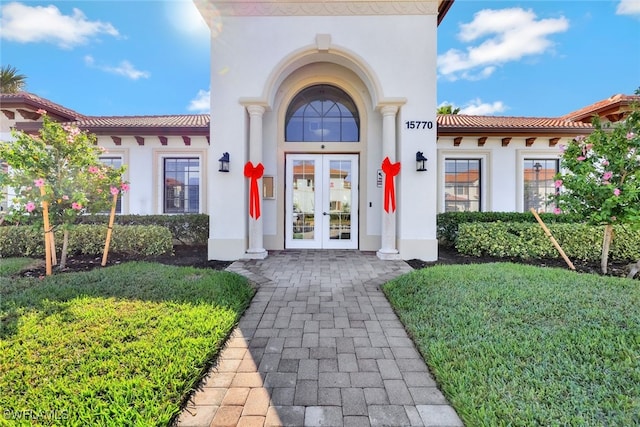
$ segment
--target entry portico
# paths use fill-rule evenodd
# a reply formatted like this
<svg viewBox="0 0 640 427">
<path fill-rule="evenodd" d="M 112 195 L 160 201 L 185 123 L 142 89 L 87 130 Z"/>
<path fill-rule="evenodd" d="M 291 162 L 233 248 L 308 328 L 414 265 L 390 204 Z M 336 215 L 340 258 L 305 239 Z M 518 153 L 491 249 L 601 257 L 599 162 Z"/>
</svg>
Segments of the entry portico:
<svg viewBox="0 0 640 427">
<path fill-rule="evenodd" d="M 436 163 L 436 36 L 439 10 L 449 1 L 325 1 L 321 2 L 247 1 L 210 1 L 196 3 L 212 31 L 211 80 L 211 140 L 209 158 L 216 159 L 229 152 L 229 173 L 209 171 L 208 206 L 211 222 L 208 255 L 210 259 L 264 258 L 270 250 L 307 247 L 346 247 L 377 252 L 382 259 L 436 259 L 437 171 L 418 171 L 415 165 L 417 151 Z M 395 178 L 387 177 L 388 170 L 383 171 L 383 161 L 401 169 Z M 261 166 L 261 173 L 246 173 Z M 258 211 L 249 200 L 260 202 Z"/>
</svg>

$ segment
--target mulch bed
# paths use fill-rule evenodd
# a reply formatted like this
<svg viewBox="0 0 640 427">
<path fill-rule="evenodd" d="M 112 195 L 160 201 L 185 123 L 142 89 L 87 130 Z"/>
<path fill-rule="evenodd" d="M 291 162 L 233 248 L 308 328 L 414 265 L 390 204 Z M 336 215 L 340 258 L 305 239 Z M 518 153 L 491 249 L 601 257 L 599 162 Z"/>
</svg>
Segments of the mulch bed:
<svg viewBox="0 0 640 427">
<path fill-rule="evenodd" d="M 174 246 L 174 254 L 150 257 L 139 257 L 117 254 L 109 254 L 107 266 L 116 265 L 124 262 L 135 261 L 146 261 L 178 266 L 191 266 L 199 268 L 207 268 L 221 271 L 230 265 L 230 261 L 207 260 L 208 252 L 206 246 Z M 434 265 L 467 264 L 498 262 L 508 261 L 545 267 L 569 268 L 562 259 L 536 260 L 526 260 L 489 257 L 475 257 L 459 254 L 455 249 L 440 245 L 438 262 L 427 262 L 415 259 L 407 261 L 412 268 L 417 269 L 426 268 Z M 77 255 L 69 258 L 65 269 L 54 268 L 54 273 L 87 271 L 101 266 L 101 257 Z M 572 261 L 578 272 L 594 274 L 601 274 L 599 262 L 585 262 L 577 261 Z M 626 277 L 628 273 L 628 263 L 609 262 L 608 276 Z M 41 265 L 25 271 L 20 274 L 25 277 L 39 277 L 45 275 L 45 267 Z"/>
<path fill-rule="evenodd" d="M 177 266 L 191 266 L 199 268 L 208 268 L 216 270 L 223 270 L 233 262 L 227 261 L 207 260 L 208 253 L 206 246 L 197 246 L 179 245 L 174 247 L 174 255 L 168 254 L 157 256 L 137 256 L 109 253 L 106 266 L 111 266 L 133 261 L 145 261 Z M 68 258 L 64 270 L 57 267 L 53 267 L 54 274 L 59 273 L 87 271 L 101 267 L 102 256 L 75 255 Z M 45 275 L 44 260 L 42 264 L 21 273 L 22 277 L 39 277 Z"/>
</svg>

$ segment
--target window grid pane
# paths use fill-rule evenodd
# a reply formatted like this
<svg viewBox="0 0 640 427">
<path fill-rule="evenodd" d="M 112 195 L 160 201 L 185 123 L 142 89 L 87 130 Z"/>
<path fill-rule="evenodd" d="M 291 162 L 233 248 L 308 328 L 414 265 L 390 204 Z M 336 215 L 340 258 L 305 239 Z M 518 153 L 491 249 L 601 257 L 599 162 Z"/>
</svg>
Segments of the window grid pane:
<svg viewBox="0 0 640 427">
<path fill-rule="evenodd" d="M 198 158 L 164 158 L 164 194 L 163 213 L 199 213 L 200 162 Z"/>
<path fill-rule="evenodd" d="M 480 167 L 481 163 L 481 159 L 445 159 L 445 212 L 460 211 L 472 211 L 477 212 L 481 210 L 481 171 Z"/>
<path fill-rule="evenodd" d="M 524 175 L 523 180 L 524 184 L 523 201 L 524 210 L 527 211 L 533 208 L 539 213 L 548 212 L 554 212 L 555 204 L 549 202 L 549 198 L 556 193 L 555 182 L 555 177 L 559 170 L 559 161 L 556 159 L 525 159 L 523 170 Z"/>
<path fill-rule="evenodd" d="M 100 161 L 104 164 L 111 167 L 115 169 L 122 167 L 122 157 L 100 157 Z M 118 195 L 116 205 L 115 214 L 122 214 L 122 191 Z M 104 213 L 110 213 L 109 211 Z"/>
<path fill-rule="evenodd" d="M 359 115 L 355 104 L 348 94 L 338 88 L 327 85 L 316 85 L 303 90 L 290 102 L 285 120 L 285 141 L 292 142 L 359 142 Z"/>
</svg>

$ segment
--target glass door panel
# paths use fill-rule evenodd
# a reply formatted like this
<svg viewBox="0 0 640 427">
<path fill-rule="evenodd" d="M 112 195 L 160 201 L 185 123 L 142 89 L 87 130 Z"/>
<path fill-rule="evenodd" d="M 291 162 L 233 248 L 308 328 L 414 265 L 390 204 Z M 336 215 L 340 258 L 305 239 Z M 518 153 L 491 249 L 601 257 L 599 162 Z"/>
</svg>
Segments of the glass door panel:
<svg viewBox="0 0 640 427">
<path fill-rule="evenodd" d="M 357 211 L 358 201 L 357 195 L 358 155 L 289 154 L 286 159 L 285 245 L 288 248 L 331 248 L 358 249 L 357 225 L 358 215 Z"/>
<path fill-rule="evenodd" d="M 357 194 L 358 186 L 358 155 L 323 155 L 323 164 L 324 191 L 323 200 L 323 248 L 357 249 L 358 242 L 357 232 L 358 228 L 358 198 Z"/>
<path fill-rule="evenodd" d="M 350 219 L 351 215 L 350 211 L 351 205 L 351 161 L 337 160 L 330 160 L 329 165 L 329 212 L 330 216 L 329 235 L 329 239 L 336 240 L 350 239 Z"/>
<path fill-rule="evenodd" d="M 291 232 L 293 240 L 309 240 L 313 241 L 315 238 L 315 160 L 294 160 L 292 165 L 293 169 L 292 198 L 293 206 Z"/>
</svg>

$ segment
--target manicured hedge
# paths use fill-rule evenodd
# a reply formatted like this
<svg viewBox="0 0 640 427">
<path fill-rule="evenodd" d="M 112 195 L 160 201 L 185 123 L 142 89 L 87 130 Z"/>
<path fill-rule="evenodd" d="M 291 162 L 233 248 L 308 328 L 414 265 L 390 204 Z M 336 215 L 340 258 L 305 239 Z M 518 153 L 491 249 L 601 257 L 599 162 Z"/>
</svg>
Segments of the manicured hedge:
<svg viewBox="0 0 640 427">
<path fill-rule="evenodd" d="M 152 225 L 165 227 L 169 229 L 175 242 L 181 244 L 188 244 L 197 245 L 206 244 L 209 234 L 209 216 L 205 214 L 182 214 L 180 215 L 116 215 L 114 223 L 120 225 Z M 85 215 L 77 218 L 77 224 L 107 224 L 109 220 L 109 215 Z M 21 225 L 30 225 L 34 219 L 26 217 Z M 9 226 L 10 224 L 5 221 L 4 225 Z"/>
<path fill-rule="evenodd" d="M 442 244 L 455 245 L 457 238 L 459 225 L 463 223 L 490 223 L 499 221 L 503 222 L 536 223 L 535 217 L 529 212 L 519 213 L 521 212 L 446 212 L 437 215 L 437 228 L 438 238 Z M 570 223 L 581 222 L 581 217 L 567 214 L 558 215 L 550 213 L 543 213 L 539 215 L 546 224 L 553 223 Z"/>
<path fill-rule="evenodd" d="M 153 225 L 165 227 L 170 230 L 173 238 L 177 243 L 184 244 L 191 244 L 195 245 L 206 244 L 209 236 L 209 216 L 205 214 L 183 214 L 179 215 L 117 215 L 114 222 L 120 225 Z M 82 224 L 104 224 L 108 223 L 108 217 L 103 215 L 93 215 L 80 218 Z"/>
<path fill-rule="evenodd" d="M 150 256 L 172 253 L 173 245 L 171 232 L 165 227 L 157 226 L 126 226 L 114 225 L 109 251 L 113 253 Z M 42 230 L 31 226 L 8 226 L 0 228 L 0 257 L 25 256 L 42 256 L 44 252 L 44 244 Z M 81 224 L 76 226 L 70 231 L 69 240 L 68 254 L 72 255 L 76 254 L 99 255 L 103 253 L 107 230 L 106 225 L 95 225 Z M 56 230 L 54 234 L 58 254 L 60 252 L 63 240 L 63 230 Z"/>
<path fill-rule="evenodd" d="M 484 255 L 507 258 L 538 259 L 560 258 L 559 254 L 538 224 L 532 224 L 512 222 L 498 222 L 494 223 L 460 223 L 455 247 L 460 253 L 476 256 Z M 570 224 L 555 223 L 548 226 L 551 232 L 562 248 L 570 258 L 588 261 L 600 261 L 604 227 L 587 225 L 582 223 Z M 614 229 L 614 237 L 610 250 L 610 260 L 619 261 L 632 261 L 640 259 L 640 230 L 616 225 Z"/>
</svg>

